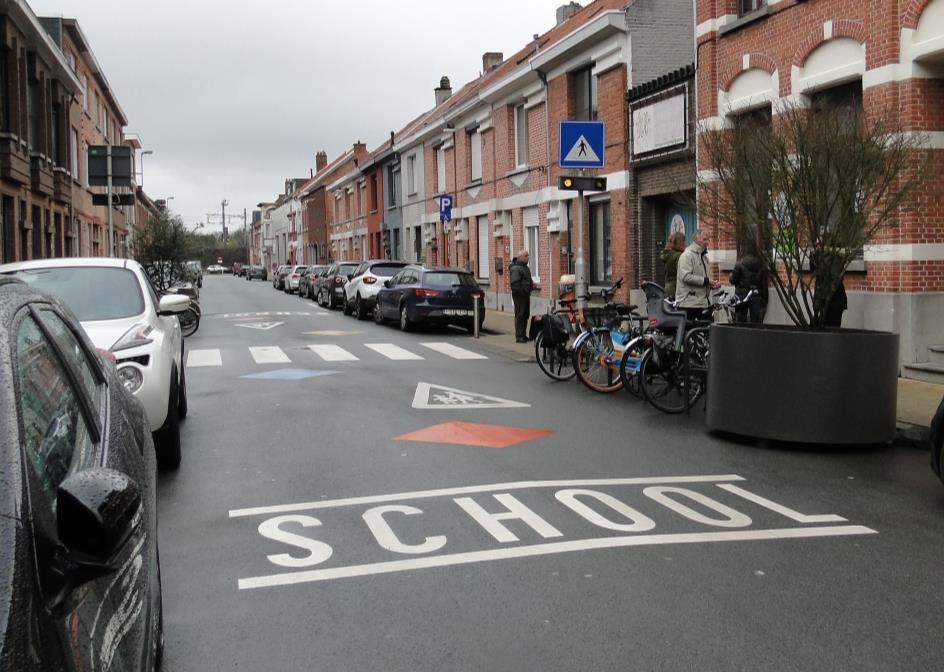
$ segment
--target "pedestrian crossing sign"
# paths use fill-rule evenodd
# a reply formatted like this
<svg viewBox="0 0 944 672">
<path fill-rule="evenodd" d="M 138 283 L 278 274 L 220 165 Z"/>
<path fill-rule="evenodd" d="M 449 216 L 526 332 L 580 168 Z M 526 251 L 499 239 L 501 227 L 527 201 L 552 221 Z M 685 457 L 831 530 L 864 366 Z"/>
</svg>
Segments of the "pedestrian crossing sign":
<svg viewBox="0 0 944 672">
<path fill-rule="evenodd" d="M 561 121 L 559 137 L 559 167 L 564 168 L 604 168 L 604 123 L 600 121 Z"/>
</svg>

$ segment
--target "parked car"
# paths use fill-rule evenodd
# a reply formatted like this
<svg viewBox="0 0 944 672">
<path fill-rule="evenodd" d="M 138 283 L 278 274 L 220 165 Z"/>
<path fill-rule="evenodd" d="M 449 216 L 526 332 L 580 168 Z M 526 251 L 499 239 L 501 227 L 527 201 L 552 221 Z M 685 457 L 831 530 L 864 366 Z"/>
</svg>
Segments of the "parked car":
<svg viewBox="0 0 944 672">
<path fill-rule="evenodd" d="M 932 467 L 935 473 L 944 481 L 944 444 L 944 398 L 942 398 L 938 408 L 930 423 L 929 433 L 929 437 L 931 449 Z"/>
<path fill-rule="evenodd" d="M 446 324 L 457 325 L 473 332 L 474 326 L 474 301 L 482 301 L 484 294 L 469 271 L 460 268 L 440 267 L 428 268 L 417 264 L 405 267 L 393 277 L 385 281 L 377 295 L 374 315 L 376 323 L 381 324 L 388 320 L 397 320 L 401 329 L 405 331 L 422 324 L 442 325 Z M 484 305 L 480 304 L 480 325 L 484 323 L 485 313 Z"/>
<path fill-rule="evenodd" d="M 285 275 L 294 267 L 290 265 L 280 265 L 273 275 L 273 286 L 275 289 L 284 291 L 285 285 Z"/>
<path fill-rule="evenodd" d="M 316 300 L 320 305 L 332 309 L 343 305 L 345 299 L 344 286 L 349 280 L 361 262 L 357 261 L 345 261 L 341 262 L 334 262 L 324 274 L 317 279 L 317 296 Z"/>
<path fill-rule="evenodd" d="M 267 273 L 264 266 L 256 265 L 247 266 L 244 274 L 248 282 L 254 279 L 267 280 Z"/>
<path fill-rule="evenodd" d="M 376 296 L 382 287 L 384 281 L 394 275 L 408 264 L 405 262 L 384 260 L 364 261 L 355 271 L 350 281 L 343 285 L 345 294 L 344 314 L 354 314 L 356 318 L 360 320 L 367 319 L 373 312 Z"/>
<path fill-rule="evenodd" d="M 222 274 L 224 271 L 224 267 L 220 265 L 216 264 L 212 264 L 207 267 L 207 273 L 212 274 L 216 273 L 217 274 Z"/>
<path fill-rule="evenodd" d="M 294 293 L 298 291 L 300 278 L 307 268 L 307 265 L 292 265 L 294 266 L 289 266 L 284 279 L 284 291 L 287 293 Z"/>
<path fill-rule="evenodd" d="M 78 318 L 96 348 L 109 351 L 115 356 L 118 375 L 127 389 L 143 403 L 153 435 L 159 466 L 174 469 L 181 461 L 179 421 L 187 415 L 188 404 L 184 364 L 184 347 L 180 324 L 176 315 L 189 309 L 190 299 L 187 295 L 169 294 L 159 298 L 140 264 L 134 260 L 102 258 L 58 258 L 23 262 L 0 266 L 0 274 L 13 275 L 33 287 L 56 294 Z"/>
<path fill-rule="evenodd" d="M 158 668 L 163 648 L 163 632 L 156 510 L 155 457 L 144 408 L 127 392 L 112 363 L 103 361 L 65 304 L 43 291 L 10 277 L 0 278 L 0 364 L 0 404 L 0 548 L 0 624 L 0 668 L 28 672 L 55 670 L 129 670 L 149 672 Z"/>
<path fill-rule="evenodd" d="M 314 264 L 309 266 L 303 272 L 299 280 L 298 293 L 299 297 L 313 299 L 315 292 L 315 283 L 321 272 L 328 267 L 325 265 Z"/>
</svg>

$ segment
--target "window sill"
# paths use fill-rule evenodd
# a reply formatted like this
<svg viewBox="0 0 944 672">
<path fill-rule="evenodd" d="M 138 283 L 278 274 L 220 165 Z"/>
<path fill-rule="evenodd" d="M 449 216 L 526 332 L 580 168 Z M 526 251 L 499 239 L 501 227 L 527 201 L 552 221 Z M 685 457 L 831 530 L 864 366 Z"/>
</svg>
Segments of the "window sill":
<svg viewBox="0 0 944 672">
<path fill-rule="evenodd" d="M 467 189 L 478 187 L 482 185 L 482 180 L 483 179 L 480 178 L 473 180 L 467 184 L 464 188 Z"/>
<path fill-rule="evenodd" d="M 770 9 L 768 5 L 764 6 L 740 17 L 732 22 L 726 24 L 718 29 L 718 35 L 722 36 L 740 29 L 748 25 L 766 18 L 770 14 Z"/>
<path fill-rule="evenodd" d="M 505 177 L 511 177 L 522 174 L 530 172 L 530 167 L 526 164 L 524 165 L 518 166 L 511 170 L 505 173 Z"/>
</svg>

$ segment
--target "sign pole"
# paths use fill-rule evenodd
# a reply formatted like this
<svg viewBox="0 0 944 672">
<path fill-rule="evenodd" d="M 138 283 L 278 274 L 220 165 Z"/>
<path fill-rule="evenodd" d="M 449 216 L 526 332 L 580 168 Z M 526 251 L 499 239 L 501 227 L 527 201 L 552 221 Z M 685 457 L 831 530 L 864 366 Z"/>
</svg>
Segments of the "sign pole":
<svg viewBox="0 0 944 672">
<path fill-rule="evenodd" d="M 586 279 L 585 270 L 583 240 L 584 234 L 584 193 L 582 189 L 577 191 L 577 256 L 575 262 L 576 288 L 578 303 L 578 308 L 582 309 L 586 307 L 587 302 L 586 297 L 588 293 Z"/>
<path fill-rule="evenodd" d="M 108 239 L 109 249 L 109 257 L 115 257 L 114 236 L 112 214 L 113 182 L 112 184 L 112 158 L 111 145 L 108 145 L 106 150 L 107 164 L 107 200 L 108 202 L 106 206 L 107 212 Z"/>
</svg>

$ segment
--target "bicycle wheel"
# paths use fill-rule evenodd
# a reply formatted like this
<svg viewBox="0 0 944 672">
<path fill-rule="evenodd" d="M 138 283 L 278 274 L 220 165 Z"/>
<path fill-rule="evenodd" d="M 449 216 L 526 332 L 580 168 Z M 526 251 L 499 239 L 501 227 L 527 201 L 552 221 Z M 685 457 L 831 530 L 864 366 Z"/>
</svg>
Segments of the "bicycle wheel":
<svg viewBox="0 0 944 672">
<path fill-rule="evenodd" d="M 191 336 L 198 329 L 200 320 L 200 313 L 192 304 L 187 310 L 179 314 L 178 318 L 181 328 L 182 335 L 185 337 Z"/>
<path fill-rule="evenodd" d="M 666 350 L 661 354 L 660 363 L 656 364 L 654 357 L 654 349 L 650 348 L 643 356 L 640 365 L 639 376 L 642 391 L 647 401 L 660 411 L 671 414 L 683 413 L 686 409 L 686 392 L 684 382 L 684 363 L 680 354 L 672 350 Z M 689 381 L 691 388 L 691 403 L 695 402 L 704 391 L 703 381 L 698 375 L 690 374 Z"/>
<path fill-rule="evenodd" d="M 619 375 L 620 381 L 624 389 L 634 396 L 640 399 L 644 398 L 641 382 L 641 378 L 638 374 L 640 369 L 642 356 L 644 355 L 644 344 L 641 339 L 637 343 L 629 345 L 624 351 L 620 362 Z"/>
<path fill-rule="evenodd" d="M 553 346 L 544 347 L 543 343 L 544 337 L 543 330 L 537 334 L 535 341 L 535 358 L 542 372 L 554 380 L 563 381 L 573 378 L 576 374 L 573 364 L 573 356 L 567 342 Z"/>
<path fill-rule="evenodd" d="M 614 349 L 609 330 L 593 331 L 574 351 L 574 366 L 578 378 L 588 387 L 596 392 L 605 393 L 617 392 L 622 386 L 619 377 L 618 367 L 611 362 L 614 356 Z"/>
</svg>

